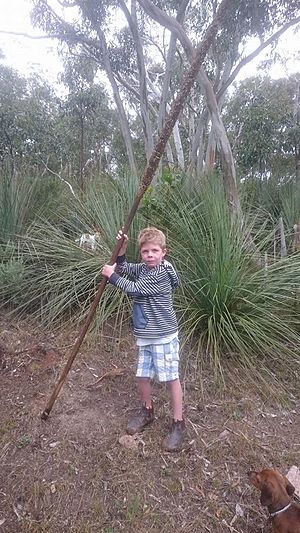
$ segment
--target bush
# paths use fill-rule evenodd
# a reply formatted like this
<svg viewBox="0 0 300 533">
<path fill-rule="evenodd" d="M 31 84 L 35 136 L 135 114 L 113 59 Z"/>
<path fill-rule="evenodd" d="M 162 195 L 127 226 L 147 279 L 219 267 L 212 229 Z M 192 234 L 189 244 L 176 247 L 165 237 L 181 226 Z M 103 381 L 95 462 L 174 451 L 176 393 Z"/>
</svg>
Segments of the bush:
<svg viewBox="0 0 300 533">
<path fill-rule="evenodd" d="M 248 214 L 241 220 L 230 212 L 221 183 L 215 175 L 194 189 L 186 188 L 183 180 L 170 183 L 166 180 L 150 192 L 138 213 L 130 233 L 135 239 L 129 241 L 129 260 L 137 260 L 136 236 L 138 229 L 146 225 L 154 225 L 166 231 L 170 257 L 177 268 L 181 279 L 181 287 L 175 296 L 175 304 L 180 321 L 181 332 L 195 344 L 198 361 L 208 360 L 214 369 L 216 378 L 223 377 L 224 367 L 238 361 L 252 378 L 268 381 L 277 379 L 281 368 L 286 376 L 299 366 L 299 309 L 300 255 L 295 254 L 272 264 L 266 269 L 261 267 L 264 251 L 269 249 L 274 237 L 273 230 L 268 232 L 259 208 Z M 115 242 L 115 236 L 131 206 L 137 184 L 132 182 L 130 187 L 126 187 L 126 180 L 110 180 L 91 189 L 81 201 L 72 201 L 58 225 L 39 221 L 31 226 L 21 248 L 22 261 L 11 267 L 21 269 L 14 274 L 20 276 L 14 302 L 22 302 L 18 309 L 32 312 L 49 326 L 75 317 L 84 318 L 87 314 L 101 277 L 101 267 L 109 258 Z M 99 325 L 115 312 L 122 320 L 128 302 L 126 296 L 109 286 L 104 293 L 97 315 Z M 79 231 L 99 228 L 101 236 L 96 255 L 81 249 L 74 241 Z"/>
<path fill-rule="evenodd" d="M 0 248 L 1 259 L 0 268 L 0 302 L 12 306 L 17 306 L 20 302 L 18 294 L 19 293 L 19 289 L 24 280 L 25 272 L 24 260 L 18 255 L 17 250 L 14 244 L 8 241 L 7 245 Z"/>
<path fill-rule="evenodd" d="M 273 264 L 266 270 L 260 266 L 264 251 L 269 248 L 273 238 L 273 231 L 267 235 L 263 225 L 258 229 L 257 217 L 248 215 L 242 220 L 231 215 L 221 185 L 216 178 L 203 183 L 199 188 L 187 194 L 182 188 L 169 192 L 167 207 L 162 196 L 155 215 L 158 226 L 167 229 L 171 257 L 178 269 L 182 282 L 182 288 L 176 298 L 176 305 L 181 318 L 181 327 L 190 339 L 196 342 L 199 356 L 208 358 L 218 375 L 222 375 L 224 365 L 230 359 L 239 360 L 246 368 L 261 367 L 272 368 L 292 365 L 299 362 L 299 300 L 296 293 L 300 282 L 300 255 L 293 255 Z"/>
</svg>

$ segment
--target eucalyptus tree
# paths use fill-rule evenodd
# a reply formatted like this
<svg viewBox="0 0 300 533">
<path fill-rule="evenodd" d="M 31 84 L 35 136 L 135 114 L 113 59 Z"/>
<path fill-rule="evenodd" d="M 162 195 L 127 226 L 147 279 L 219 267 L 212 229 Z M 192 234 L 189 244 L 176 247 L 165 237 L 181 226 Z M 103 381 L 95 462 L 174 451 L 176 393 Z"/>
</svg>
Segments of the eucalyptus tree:
<svg viewBox="0 0 300 533">
<path fill-rule="evenodd" d="M 56 165 L 57 157 L 59 151 L 60 139 L 58 134 L 58 130 L 60 109 L 60 100 L 55 94 L 51 86 L 44 80 L 35 74 L 27 78 L 27 96 L 24 102 L 24 131 L 25 141 L 22 153 L 21 167 L 22 175 L 44 175 L 45 171 L 45 162 L 47 161 Z"/>
<path fill-rule="evenodd" d="M 296 2 L 261 2 L 259 6 L 255 3 L 245 0 L 241 2 L 232 2 L 229 6 L 221 29 L 212 47 L 210 56 L 205 66 L 208 74 L 202 68 L 199 77 L 199 82 L 205 98 L 197 108 L 199 120 L 195 121 L 194 134 L 191 138 L 191 144 L 189 168 L 192 172 L 196 168 L 201 169 L 202 161 L 197 163 L 197 156 L 203 158 L 204 150 L 204 134 L 208 127 L 207 122 L 210 118 L 211 125 L 207 142 L 205 162 L 207 168 L 214 168 L 216 161 L 216 150 L 219 150 L 225 183 L 225 189 L 230 203 L 235 209 L 239 209 L 239 202 L 236 185 L 234 163 L 230 146 L 221 116 L 221 112 L 226 91 L 244 65 L 248 63 L 265 48 L 272 43 L 291 26 L 297 24 L 300 20 Z M 217 8 L 218 1 L 191 3 L 186 18 L 186 25 L 185 29 L 172 17 L 150 0 L 138 0 L 143 7 L 151 17 L 163 26 L 168 28 L 180 41 L 190 62 L 193 55 L 193 36 L 199 33 L 199 27 L 204 31 L 209 19 Z M 243 49 L 249 38 L 259 36 L 260 44 L 255 51 L 248 55 L 243 57 Z"/>
<path fill-rule="evenodd" d="M 50 157 L 52 149 L 55 153 L 55 137 L 54 130 L 57 107 L 57 101 L 48 84 L 36 76 L 25 78 L 9 67 L 1 65 L 0 70 L 0 162 L 2 169 L 9 170 L 10 179 L 14 181 L 19 173 L 30 169 L 30 173 L 42 167 L 42 159 Z"/>
<path fill-rule="evenodd" d="M 118 33 L 115 39 L 111 39 L 111 28 L 108 24 L 111 12 L 117 13 L 116 3 L 108 0 L 100 3 L 94 0 L 70 2 L 64 2 L 64 6 L 77 7 L 80 14 L 76 23 L 70 24 L 56 13 L 45 0 L 36 0 L 33 15 L 35 23 L 40 26 L 51 35 L 58 37 L 70 46 L 80 44 L 83 50 L 96 60 L 100 68 L 105 71 L 111 86 L 119 115 L 121 128 L 126 146 L 131 171 L 136 174 L 137 170 L 133 150 L 129 120 L 125 112 L 125 106 L 121 98 L 124 89 L 131 95 L 130 107 L 134 109 L 134 101 L 138 102 L 136 113 L 141 115 L 145 142 L 145 154 L 148 158 L 153 146 L 153 131 L 156 135 L 164 122 L 165 115 L 174 90 L 170 90 L 172 66 L 175 50 L 175 40 L 173 36 L 169 53 L 166 47 L 167 61 L 167 70 L 164 80 L 161 98 L 148 70 L 153 65 L 153 61 L 149 61 L 146 69 L 146 55 L 143 49 L 147 36 L 147 26 L 152 23 L 139 8 L 139 20 L 137 16 L 137 2 L 132 0 L 130 12 L 125 1 L 118 2 L 117 6 L 122 10 L 129 26 Z M 174 144 L 178 163 L 184 168 L 184 159 L 178 124 L 174 131 Z M 189 2 L 183 0 L 178 10 L 177 17 L 179 25 L 183 22 L 186 8 Z M 172 151 L 169 144 L 168 149 L 169 162 L 173 160 Z M 173 9 L 172 2 L 168 2 L 167 9 Z M 190 60 L 194 52 L 190 47 Z M 182 71 L 179 76 L 179 81 L 182 75 Z"/>
<path fill-rule="evenodd" d="M 299 120 L 299 90 L 300 76 L 296 75 L 286 79 L 273 80 L 267 77 L 255 77 L 245 80 L 238 86 L 225 107 L 226 112 L 225 121 L 231 139 L 239 173 L 243 178 L 252 177 L 263 179 L 273 178 L 280 181 L 299 180 L 300 125 Z"/>
<path fill-rule="evenodd" d="M 106 73 L 107 78 L 110 83 L 118 113 L 120 126 L 123 136 L 126 148 L 129 164 L 132 171 L 136 176 L 137 172 L 129 124 L 124 107 L 117 82 L 113 70 L 112 59 L 110 52 L 110 47 L 107 42 L 107 34 L 110 39 L 112 35 L 109 26 L 109 18 L 113 8 L 117 7 L 115 0 L 108 0 L 100 2 L 93 0 L 83 1 L 61 2 L 59 3 L 74 10 L 78 20 L 72 24 L 63 19 L 58 13 L 54 11 L 47 1 L 43 0 L 34 1 L 33 20 L 35 24 L 43 28 L 48 34 L 56 37 L 74 50 L 77 44 L 83 53 L 94 60 L 100 70 Z"/>
<path fill-rule="evenodd" d="M 98 174 L 102 171 L 109 171 L 109 158 L 113 152 L 112 145 L 114 132 L 117 126 L 117 114 L 111 107 L 107 96 L 102 85 L 95 80 L 95 72 L 94 65 L 90 59 L 79 55 L 69 54 L 65 59 L 65 67 L 61 79 L 68 91 L 61 104 L 62 124 L 65 137 L 64 148 L 65 165 L 68 169 L 68 175 L 74 172 L 77 176 L 81 190 L 85 189 L 87 175 L 96 170 Z"/>
<path fill-rule="evenodd" d="M 149 154 L 155 137 L 163 124 L 168 107 L 176 92 L 187 63 L 193 56 L 195 45 L 199 41 L 218 7 L 219 1 L 169 0 L 163 3 L 146 0 L 117 1 L 113 0 L 67 0 L 58 2 L 57 6 L 69 7 L 76 17 L 65 17 L 53 9 L 47 0 L 34 0 L 33 21 L 50 35 L 71 46 L 77 45 L 97 63 L 99 69 L 105 72 L 111 87 L 119 116 L 120 126 L 126 147 L 128 160 L 132 173 L 137 174 L 137 166 L 133 145 L 133 137 L 138 134 L 133 131 L 133 122 L 140 117 L 145 149 L 145 159 Z M 226 91 L 244 65 L 265 48 L 272 43 L 289 27 L 299 22 L 296 0 L 262 1 L 258 3 L 251 0 L 231 0 L 223 25 L 199 78 L 199 83 L 193 92 L 189 103 L 174 131 L 174 137 L 167 147 L 167 157 L 169 162 L 175 161 L 182 168 L 188 163 L 189 170 L 194 173 L 202 169 L 204 159 L 206 168 L 210 169 L 220 162 L 223 168 L 225 189 L 230 203 L 234 209 L 239 210 L 239 201 L 236 187 L 234 162 L 230 145 L 222 119 L 221 112 Z M 257 37 L 260 43 L 252 54 L 245 55 L 245 47 L 251 37 Z"/>
<path fill-rule="evenodd" d="M 2 168 L 9 168 L 10 176 L 13 180 L 16 175 L 17 161 L 18 155 L 22 149 L 24 141 L 24 131 L 20 122 L 23 114 L 23 103 L 26 97 L 27 91 L 26 80 L 19 75 L 12 68 L 1 65 L 0 68 L 0 163 Z"/>
</svg>

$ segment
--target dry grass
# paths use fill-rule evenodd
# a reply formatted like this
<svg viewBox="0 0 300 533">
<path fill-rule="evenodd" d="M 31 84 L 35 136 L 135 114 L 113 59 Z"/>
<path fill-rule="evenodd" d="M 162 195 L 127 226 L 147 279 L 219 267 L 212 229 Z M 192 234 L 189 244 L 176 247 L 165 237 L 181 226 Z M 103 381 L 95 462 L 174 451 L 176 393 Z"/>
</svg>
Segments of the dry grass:
<svg viewBox="0 0 300 533">
<path fill-rule="evenodd" d="M 184 374 L 185 403 L 188 432 L 185 448 L 178 454 L 165 454 L 160 447 L 168 425 L 168 396 L 163 386 L 154 385 L 156 422 L 141 435 L 136 449 L 128 449 L 119 444 L 130 410 L 136 406 L 134 375 L 134 341 L 130 333 L 119 339 L 110 327 L 95 346 L 85 343 L 47 422 L 41 422 L 40 415 L 59 375 L 77 332 L 68 331 L 60 335 L 34 329 L 29 323 L 11 323 L 2 315 L 0 339 L 1 348 L 0 478 L 0 531 L 7 533 L 56 533 L 61 532 L 84 533 L 127 533 L 222 532 L 241 533 L 268 532 L 267 513 L 260 507 L 259 496 L 247 481 L 248 469 L 274 465 L 284 472 L 293 464 L 300 464 L 299 436 L 295 430 L 299 425 L 299 399 L 291 398 L 289 404 L 282 407 L 262 400 L 249 385 L 247 377 L 236 372 L 230 389 L 223 393 L 215 389 L 209 371 L 203 371 L 201 387 L 195 378 L 195 370 L 190 363 Z M 108 376 L 95 388 L 86 386 L 115 367 L 127 369 L 124 373 Z"/>
</svg>

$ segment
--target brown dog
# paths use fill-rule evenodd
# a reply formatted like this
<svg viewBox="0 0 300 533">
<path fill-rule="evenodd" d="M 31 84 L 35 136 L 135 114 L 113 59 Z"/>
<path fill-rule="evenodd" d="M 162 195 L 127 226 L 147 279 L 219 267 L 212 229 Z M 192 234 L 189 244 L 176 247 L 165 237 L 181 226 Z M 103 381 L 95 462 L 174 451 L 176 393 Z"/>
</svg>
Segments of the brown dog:
<svg viewBox="0 0 300 533">
<path fill-rule="evenodd" d="M 273 529 L 273 533 L 300 533 L 300 506 L 293 501 L 291 497 L 294 493 L 295 489 L 288 479 L 277 470 L 269 469 L 265 469 L 260 472 L 251 471 L 248 475 L 251 483 L 261 491 L 260 501 L 263 506 L 267 506 L 269 511 Z"/>
</svg>

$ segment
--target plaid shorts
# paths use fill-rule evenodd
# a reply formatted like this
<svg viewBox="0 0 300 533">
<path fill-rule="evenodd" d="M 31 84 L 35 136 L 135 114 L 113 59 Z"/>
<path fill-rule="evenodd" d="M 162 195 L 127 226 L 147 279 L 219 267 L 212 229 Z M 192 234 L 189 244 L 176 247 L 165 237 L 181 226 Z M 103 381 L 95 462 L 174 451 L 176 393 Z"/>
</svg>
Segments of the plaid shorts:
<svg viewBox="0 0 300 533">
<path fill-rule="evenodd" d="M 160 345 L 156 344 L 141 346 L 139 348 L 139 356 L 136 377 L 154 378 L 156 375 L 159 382 L 166 382 L 175 380 L 179 378 L 179 342 L 177 338 L 175 338 L 169 343 Z"/>
</svg>

